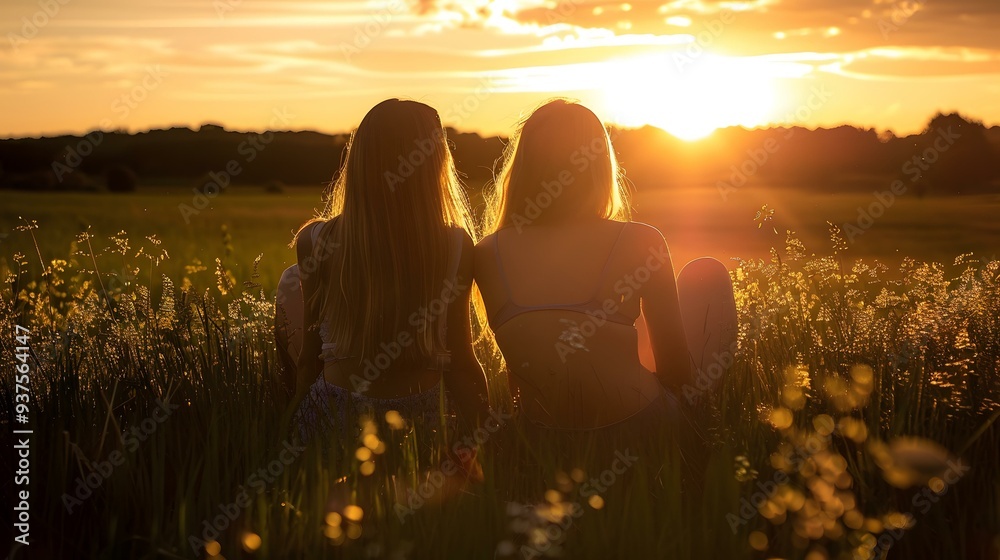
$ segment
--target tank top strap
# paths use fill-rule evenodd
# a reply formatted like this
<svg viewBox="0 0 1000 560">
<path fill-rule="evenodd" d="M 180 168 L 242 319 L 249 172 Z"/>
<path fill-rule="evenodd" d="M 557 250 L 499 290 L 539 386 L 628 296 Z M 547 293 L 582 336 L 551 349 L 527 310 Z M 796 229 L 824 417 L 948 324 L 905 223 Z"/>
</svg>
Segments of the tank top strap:
<svg viewBox="0 0 1000 560">
<path fill-rule="evenodd" d="M 628 224 L 627 222 L 624 222 L 612 246 L 598 280 L 597 287 L 595 294 L 595 298 L 604 284 L 611 262 L 614 257 L 618 245 Z"/>
</svg>

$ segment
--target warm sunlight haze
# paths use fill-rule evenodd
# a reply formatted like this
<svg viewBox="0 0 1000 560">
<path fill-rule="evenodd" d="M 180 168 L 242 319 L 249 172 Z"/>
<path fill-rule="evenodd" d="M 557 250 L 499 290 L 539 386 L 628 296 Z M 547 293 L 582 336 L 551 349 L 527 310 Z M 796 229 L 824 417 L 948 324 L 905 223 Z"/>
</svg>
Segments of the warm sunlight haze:
<svg viewBox="0 0 1000 560">
<path fill-rule="evenodd" d="M 697 139 L 726 126 L 802 125 L 810 128 L 848 124 L 906 134 L 920 131 L 934 112 L 959 109 L 989 125 L 1000 119 L 1000 51 L 992 34 L 1000 19 L 993 3 L 967 0 L 962 5 L 858 0 L 845 4 L 818 1 L 807 7 L 775 0 L 720 2 L 711 0 L 608 2 L 601 0 L 461 0 L 295 1 L 278 3 L 230 0 L 169 2 L 105 0 L 59 4 L 58 14 L 33 18 L 37 5 L 20 0 L 0 5 L 7 43 L 0 53 L 0 106 L 4 106 L 0 136 L 80 133 L 97 128 L 139 130 L 215 122 L 236 130 L 267 128 L 273 106 L 280 103 L 297 115 L 287 128 L 338 132 L 354 127 L 366 108 L 388 96 L 411 97 L 439 107 L 448 126 L 494 134 L 508 130 L 526 110 L 553 96 L 567 96 L 591 105 L 605 120 L 631 126 L 652 124 L 684 139 Z M 137 85 L 159 81 L 170 86 L 147 92 L 140 105 L 129 96 Z M 822 103 L 806 106 L 816 89 L 828 92 Z"/>
<path fill-rule="evenodd" d="M 1000 0 L 0 0 L 0 422 L 4 463 L 5 558 L 441 560 L 1000 560 Z"/>
<path fill-rule="evenodd" d="M 659 127 L 682 139 L 695 140 L 705 137 L 718 128 L 730 126 L 759 127 L 778 122 L 775 108 L 780 93 L 774 77 L 766 72 L 781 69 L 728 57 L 711 57 L 696 64 L 682 55 L 645 55 L 606 62 L 605 76 L 608 83 L 602 91 L 607 113 L 613 123 L 633 127 L 651 125 Z"/>
</svg>

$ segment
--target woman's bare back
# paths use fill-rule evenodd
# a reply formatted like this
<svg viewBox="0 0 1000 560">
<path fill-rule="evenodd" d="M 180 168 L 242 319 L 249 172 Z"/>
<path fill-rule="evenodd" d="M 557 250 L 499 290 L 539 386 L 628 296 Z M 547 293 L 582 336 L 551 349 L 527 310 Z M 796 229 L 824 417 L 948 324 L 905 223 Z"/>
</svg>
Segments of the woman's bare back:
<svg viewBox="0 0 1000 560">
<path fill-rule="evenodd" d="M 640 299 L 646 285 L 657 271 L 670 265 L 660 233 L 646 225 L 595 219 L 554 225 L 505 228 L 482 240 L 476 248 L 475 273 L 489 313 L 490 321 L 526 414 L 536 423 L 565 428 L 593 428 L 616 423 L 641 410 L 662 391 L 655 376 L 640 365 L 635 321 L 640 315 Z"/>
</svg>

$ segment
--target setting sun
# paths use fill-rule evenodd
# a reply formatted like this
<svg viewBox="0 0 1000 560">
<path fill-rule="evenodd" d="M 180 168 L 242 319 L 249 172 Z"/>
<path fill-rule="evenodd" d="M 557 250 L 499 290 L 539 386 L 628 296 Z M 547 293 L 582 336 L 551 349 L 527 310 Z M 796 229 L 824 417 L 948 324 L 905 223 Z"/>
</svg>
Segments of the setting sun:
<svg viewBox="0 0 1000 560">
<path fill-rule="evenodd" d="M 608 84 L 604 89 L 605 104 L 610 120 L 624 126 L 652 125 L 663 129 L 677 137 L 689 141 L 704 138 L 719 128 L 730 126 L 757 127 L 772 121 L 775 116 L 777 90 L 773 79 L 757 65 L 724 57 L 708 57 L 685 65 L 685 58 L 663 54 L 636 57 L 608 62 Z"/>
<path fill-rule="evenodd" d="M 11 516 L 8 558 L 377 558 L 844 560 L 1000 560 L 1000 38 L 1000 0 L 3 0 L 0 5 L 0 314 L 1 424 L 18 456 L 0 499 Z"/>
</svg>

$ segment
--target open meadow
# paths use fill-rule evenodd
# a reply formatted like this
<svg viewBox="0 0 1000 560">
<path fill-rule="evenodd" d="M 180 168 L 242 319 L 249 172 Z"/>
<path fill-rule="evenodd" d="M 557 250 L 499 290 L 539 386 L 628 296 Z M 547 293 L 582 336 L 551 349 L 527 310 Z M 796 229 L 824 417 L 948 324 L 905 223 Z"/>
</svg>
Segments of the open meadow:
<svg viewBox="0 0 1000 560">
<path fill-rule="evenodd" d="M 1000 560 L 1000 0 L 338 0 L 150 0 L 0 0 L 0 77 L 0 502 L 5 560 L 312 560 Z M 335 228 L 311 224 L 296 251 L 295 234 L 315 217 L 336 214 Z M 522 233 L 482 231 L 496 221 Z"/>
<path fill-rule="evenodd" d="M 635 201 L 639 219 L 662 228 L 677 266 L 703 254 L 718 257 L 732 270 L 739 315 L 739 347 L 718 361 L 728 368 L 718 393 L 689 388 L 712 426 L 704 487 L 696 490 L 678 469 L 676 442 L 647 442 L 643 449 L 602 450 L 568 465 L 554 451 L 525 445 L 514 422 L 500 421 L 479 446 L 484 481 L 464 483 L 442 466 L 443 455 L 426 461 L 406 451 L 430 435 L 404 425 L 367 429 L 355 447 L 299 448 L 280 415 L 283 401 L 272 333 L 274 287 L 282 270 L 294 261 L 291 233 L 321 205 L 320 186 L 288 188 L 279 195 L 248 187 L 231 189 L 186 218 L 179 205 L 193 205 L 190 188 L 156 188 L 129 195 L 5 193 L 0 218 L 2 364 L 7 373 L 24 363 L 32 397 L 32 556 L 15 549 L 12 557 L 175 558 L 285 558 L 289 557 L 400 558 L 774 558 L 803 559 L 908 558 L 1000 558 L 1000 204 L 1000 196 L 899 198 L 887 204 L 870 194 L 824 195 L 751 187 L 723 196 L 713 188 L 641 193 Z M 500 411 L 512 409 L 501 365 L 492 349 L 479 345 Z M 14 383 L 4 383 L 0 393 L 5 438 L 14 428 Z M 859 220 L 859 206 L 873 218 Z"/>
<path fill-rule="evenodd" d="M 980 258 L 996 258 L 1000 252 L 1000 195 L 917 197 L 913 195 L 899 196 L 888 207 L 870 193 L 811 194 L 802 190 L 749 186 L 723 195 L 713 186 L 676 190 L 649 190 L 634 197 L 635 219 L 655 225 L 665 234 L 676 267 L 705 254 L 734 266 L 732 258 L 769 259 L 771 247 L 784 248 L 786 232 L 791 229 L 807 248 L 807 254 L 823 254 L 830 246 L 828 224 L 855 224 L 863 232 L 848 238 L 847 258 L 876 259 L 894 267 L 905 257 L 949 264 L 960 254 L 971 253 Z M 158 269 L 178 280 L 189 266 L 207 266 L 212 271 L 217 257 L 243 281 L 256 255 L 264 254 L 259 266 L 260 284 L 273 289 L 282 270 L 294 262 L 294 252 L 287 247 L 295 230 L 322 205 L 322 185 L 290 188 L 279 194 L 266 194 L 262 188 L 236 187 L 215 198 L 200 210 L 189 187 L 148 187 L 135 194 L 7 192 L 0 213 L 0 235 L 8 235 L 0 243 L 0 256 L 9 262 L 13 252 L 36 253 L 31 237 L 14 232 L 22 217 L 36 221 L 39 227 L 34 233 L 43 259 L 66 258 L 77 235 L 89 228 L 97 250 L 112 244 L 108 239 L 124 230 L 137 248 L 147 236 L 156 235 L 171 256 Z M 868 222 L 858 214 L 861 207 L 871 217 L 873 204 L 884 209 Z"/>
</svg>

